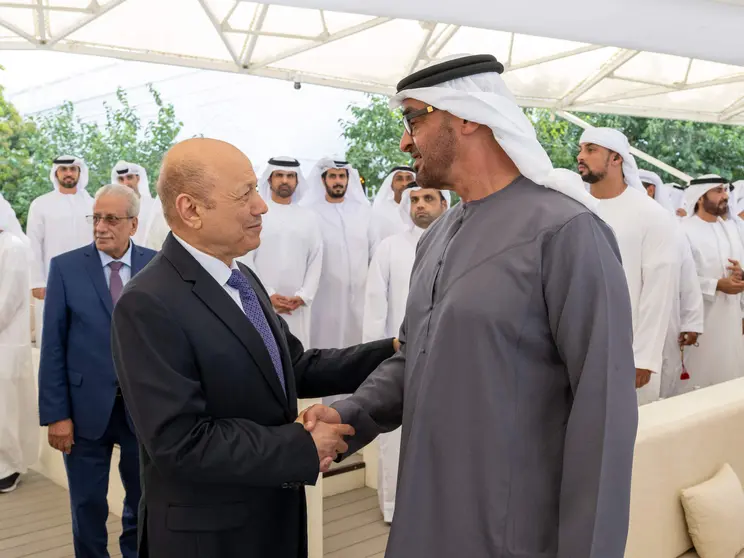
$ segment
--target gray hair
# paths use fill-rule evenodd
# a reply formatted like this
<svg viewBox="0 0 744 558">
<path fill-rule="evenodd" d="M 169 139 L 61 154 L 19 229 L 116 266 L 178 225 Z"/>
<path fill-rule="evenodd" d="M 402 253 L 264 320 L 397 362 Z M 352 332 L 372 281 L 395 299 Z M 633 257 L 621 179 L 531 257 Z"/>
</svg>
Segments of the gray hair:
<svg viewBox="0 0 744 558">
<path fill-rule="evenodd" d="M 138 217 L 140 209 L 140 197 L 130 188 L 120 184 L 108 184 L 100 188 L 95 195 L 95 200 L 98 200 L 100 197 L 108 195 L 114 195 L 126 198 L 128 202 L 127 211 L 127 217 Z"/>
</svg>

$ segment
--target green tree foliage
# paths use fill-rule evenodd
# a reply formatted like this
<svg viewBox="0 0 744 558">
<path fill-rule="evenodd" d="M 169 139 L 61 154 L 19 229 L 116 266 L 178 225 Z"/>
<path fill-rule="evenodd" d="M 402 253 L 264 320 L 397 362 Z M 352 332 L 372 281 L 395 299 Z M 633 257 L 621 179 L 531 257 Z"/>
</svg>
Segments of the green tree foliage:
<svg viewBox="0 0 744 558">
<path fill-rule="evenodd" d="M 126 91 L 117 89 L 115 105 L 104 103 L 106 121 L 101 125 L 95 122 L 85 122 L 76 115 L 74 105 L 68 102 L 57 108 L 36 118 L 23 121 L 30 131 L 26 140 L 26 157 L 21 176 L 8 182 L 3 181 L 3 194 L 14 208 L 21 222 L 25 224 L 28 207 L 32 200 L 50 190 L 49 174 L 52 162 L 56 157 L 66 154 L 83 157 L 89 168 L 89 178 L 88 191 L 92 194 L 102 185 L 109 183 L 111 170 L 118 160 L 126 160 L 138 163 L 147 169 L 153 195 L 163 155 L 174 142 L 183 125 L 176 117 L 174 107 L 164 102 L 156 90 L 150 85 L 149 90 L 158 109 L 155 120 L 143 123 L 129 102 Z M 0 161 L 4 158 L 4 153 L 0 151 Z"/>
<path fill-rule="evenodd" d="M 33 170 L 32 153 L 38 137 L 38 131 L 34 123 L 22 117 L 11 103 L 5 99 L 2 86 L 0 89 L 0 192 L 15 207 L 27 208 L 34 196 L 26 187 L 31 181 Z"/>
<path fill-rule="evenodd" d="M 365 179 L 368 192 L 375 193 L 391 168 L 400 165 L 408 165 L 412 162 L 409 155 L 400 151 L 399 145 L 403 129 L 401 112 L 390 110 L 387 97 L 368 94 L 369 103 L 365 106 L 353 105 L 348 106 L 352 119 L 340 121 L 343 131 L 343 135 L 349 146 L 346 156 L 349 162 L 356 168 Z"/>
</svg>

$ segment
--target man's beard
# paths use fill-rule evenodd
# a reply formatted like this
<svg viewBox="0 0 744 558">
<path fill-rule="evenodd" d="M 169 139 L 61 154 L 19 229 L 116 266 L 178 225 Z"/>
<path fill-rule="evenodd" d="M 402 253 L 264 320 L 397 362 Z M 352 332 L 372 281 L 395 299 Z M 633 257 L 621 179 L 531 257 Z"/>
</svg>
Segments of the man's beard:
<svg viewBox="0 0 744 558">
<path fill-rule="evenodd" d="M 587 170 L 586 174 L 581 174 L 582 179 L 589 184 L 594 184 L 602 180 L 606 177 L 607 173 L 606 171 L 602 171 L 594 172 L 587 168 L 586 166 Z"/>
<path fill-rule="evenodd" d="M 705 197 L 703 199 L 703 208 L 708 214 L 719 217 L 726 215 L 728 208 L 728 202 L 724 200 L 717 204 Z"/>
<path fill-rule="evenodd" d="M 424 213 L 415 214 L 412 218 L 415 225 L 419 228 L 423 229 L 427 229 L 437 218 L 428 212 Z"/>
<path fill-rule="evenodd" d="M 456 145 L 454 131 L 452 127 L 447 123 L 443 123 L 440 127 L 439 132 L 433 144 L 428 148 L 426 157 L 419 151 L 423 163 L 416 175 L 416 181 L 419 186 L 423 188 L 430 188 L 441 189 L 447 182 L 447 174 L 449 170 L 454 162 L 456 154 Z"/>
<path fill-rule="evenodd" d="M 326 190 L 327 194 L 330 198 L 339 199 L 344 197 L 348 186 L 330 186 L 326 185 Z"/>
<path fill-rule="evenodd" d="M 71 179 L 71 181 L 66 180 L 58 181 L 61 187 L 68 189 L 72 189 L 76 187 L 78 182 L 77 179 Z"/>
<path fill-rule="evenodd" d="M 290 198 L 294 194 L 295 188 L 287 184 L 280 184 L 277 188 L 272 187 L 272 191 L 279 197 L 283 199 Z"/>
</svg>

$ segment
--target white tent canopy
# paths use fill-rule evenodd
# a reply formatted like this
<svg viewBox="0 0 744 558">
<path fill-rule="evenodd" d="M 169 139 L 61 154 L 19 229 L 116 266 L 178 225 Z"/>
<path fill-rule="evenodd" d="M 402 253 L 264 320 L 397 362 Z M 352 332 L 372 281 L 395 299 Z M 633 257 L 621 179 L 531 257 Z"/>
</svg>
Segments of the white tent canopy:
<svg viewBox="0 0 744 558">
<path fill-rule="evenodd" d="M 225 71 L 387 94 L 392 93 L 398 80 L 429 61 L 454 53 L 492 53 L 506 65 L 505 79 L 522 105 L 560 110 L 613 113 L 738 124 L 744 124 L 744 0 L 600 0 L 590 3 L 573 0 L 523 0 L 518 3 L 476 0 L 445 1 L 441 0 L 370 0 L 353 4 L 344 0 L 285 0 L 282 5 L 230 0 L 0 0 L 0 49 L 42 49 Z"/>
</svg>

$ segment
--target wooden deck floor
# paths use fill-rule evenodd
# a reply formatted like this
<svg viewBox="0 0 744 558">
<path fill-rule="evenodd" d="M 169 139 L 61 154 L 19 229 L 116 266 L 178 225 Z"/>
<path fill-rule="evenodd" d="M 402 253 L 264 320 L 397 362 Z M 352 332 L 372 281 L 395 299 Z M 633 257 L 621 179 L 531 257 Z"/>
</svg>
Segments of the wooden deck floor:
<svg viewBox="0 0 744 558">
<path fill-rule="evenodd" d="M 0 494 L 0 558 L 61 558 L 74 557 L 68 493 L 38 473 L 32 472 L 24 476 L 17 490 L 8 494 Z M 378 505 L 376 492 L 367 487 L 327 498 L 324 502 L 324 558 L 383 558 L 389 530 L 382 520 Z M 118 537 L 122 526 L 118 517 L 111 515 L 108 522 L 109 550 L 111 558 L 122 556 L 118 547 Z"/>
<path fill-rule="evenodd" d="M 23 476 L 15 492 L 0 495 L 0 557 L 5 558 L 31 557 L 36 558 L 61 558 L 74 557 L 74 549 L 72 544 L 71 521 L 68 492 L 38 473 L 32 472 Z M 118 517 L 111 515 L 108 520 L 109 550 L 111 558 L 122 556 L 118 547 L 118 537 L 121 531 L 121 524 Z"/>
<path fill-rule="evenodd" d="M 379 507 L 377 493 L 368 487 L 326 498 L 324 502 L 324 558 L 383 558 L 388 538 L 389 528 L 383 521 Z"/>
</svg>

